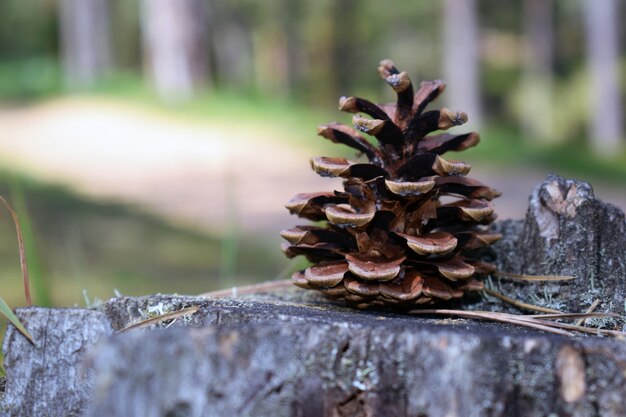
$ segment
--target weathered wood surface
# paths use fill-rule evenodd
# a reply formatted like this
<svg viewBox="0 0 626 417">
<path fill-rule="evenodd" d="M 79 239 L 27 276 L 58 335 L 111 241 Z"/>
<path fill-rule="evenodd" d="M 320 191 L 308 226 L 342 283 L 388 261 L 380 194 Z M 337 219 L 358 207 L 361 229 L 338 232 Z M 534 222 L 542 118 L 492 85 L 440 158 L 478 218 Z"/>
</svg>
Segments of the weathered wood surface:
<svg viewBox="0 0 626 417">
<path fill-rule="evenodd" d="M 0 401 L 0 416 L 87 416 L 369 416 L 382 415 L 430 417 L 445 416 L 626 416 L 626 343 L 622 340 L 587 336 L 568 338 L 510 326 L 449 319 L 444 320 L 370 311 L 357 311 L 331 304 L 317 294 L 294 288 L 283 292 L 237 300 L 166 296 L 112 299 L 99 311 L 77 310 L 20 309 L 17 313 L 38 342 L 34 348 L 10 325 L 4 345 L 7 380 L 5 396 Z M 553 177 L 534 192 L 526 222 L 500 222 L 506 238 L 495 248 L 500 267 L 513 272 L 577 275 L 577 280 L 547 288 L 501 282 L 501 290 L 534 303 L 542 296 L 549 307 L 557 303 L 576 312 L 586 309 L 590 291 L 603 300 L 602 309 L 623 313 L 625 267 L 624 216 L 616 209 L 598 202 L 584 186 Z M 196 314 L 151 328 L 111 335 L 113 331 L 156 313 L 177 310 L 198 305 Z M 502 302 L 482 301 L 465 307 L 499 308 Z"/>
<path fill-rule="evenodd" d="M 531 195 L 528 211 L 524 221 L 509 220 L 497 223 L 495 227 L 505 237 L 495 245 L 497 265 L 502 271 L 535 275 L 570 275 L 576 278 L 571 281 L 553 283 L 517 284 L 503 280 L 497 284 L 501 291 L 517 299 L 529 303 L 566 311 L 583 312 L 598 298 L 601 302 L 596 311 L 611 312 L 623 315 L 625 311 L 626 291 L 626 221 L 623 213 L 619 208 L 596 199 L 589 183 L 565 179 L 551 174 L 544 182 L 536 187 Z"/>
<path fill-rule="evenodd" d="M 245 305 L 209 302 L 210 307 L 195 320 L 200 327 L 124 335 L 101 347 L 94 355 L 96 382 L 93 402 L 86 416 L 122 416 L 142 414 L 148 416 L 384 416 L 546 416 L 550 415 L 605 416 L 626 415 L 626 377 L 626 345 L 619 341 L 594 338 L 570 339 L 502 326 L 474 322 L 427 320 L 396 315 L 256 303 Z"/>
<path fill-rule="evenodd" d="M 541 416 L 546 415 L 625 416 L 626 376 L 626 345 L 622 341 L 592 337 L 568 338 L 507 326 L 474 322 L 417 318 L 389 313 L 356 311 L 330 306 L 227 300 L 211 300 L 189 297 L 153 297 L 113 299 L 107 303 L 106 313 L 117 328 L 135 320 L 153 307 L 174 311 L 195 304 L 201 309 L 189 319 L 179 319 L 167 329 L 133 331 L 110 337 L 93 350 L 80 367 L 60 356 L 46 357 L 47 373 L 21 376 L 22 380 L 51 390 L 44 404 L 35 396 L 29 410 L 37 410 L 36 414 L 10 412 L 6 415 L 78 415 L 78 409 L 60 398 L 83 396 L 72 403 L 85 406 L 85 416 L 254 416 L 356 416 L 381 415 L 414 416 Z M 71 321 L 72 310 L 23 309 L 18 312 L 27 325 L 49 321 L 52 314 L 60 321 Z M 14 341 L 9 343 L 7 363 L 10 368 L 31 368 L 33 351 L 24 340 L 23 351 L 13 352 Z M 25 399 L 29 385 L 12 386 L 15 375 L 10 373 L 7 392 L 14 404 Z M 55 386 L 73 386 L 76 390 L 70 393 Z M 14 340 L 21 337 L 12 329 L 8 336 Z M 110 333 L 106 326 L 100 326 L 101 336 Z M 80 350 L 69 356 L 79 358 Z"/>
<path fill-rule="evenodd" d="M 4 365 L 7 373 L 7 380 L 4 396 L 0 404 L 0 416 L 80 416 L 91 394 L 94 377 L 92 369 L 82 366 L 86 350 L 91 348 L 102 338 L 111 334 L 112 330 L 105 315 L 100 312 L 81 309 L 61 309 L 28 308 L 18 310 L 18 316 L 27 326 L 36 343 L 35 347 L 10 325 L 3 346 L 5 357 Z"/>
</svg>

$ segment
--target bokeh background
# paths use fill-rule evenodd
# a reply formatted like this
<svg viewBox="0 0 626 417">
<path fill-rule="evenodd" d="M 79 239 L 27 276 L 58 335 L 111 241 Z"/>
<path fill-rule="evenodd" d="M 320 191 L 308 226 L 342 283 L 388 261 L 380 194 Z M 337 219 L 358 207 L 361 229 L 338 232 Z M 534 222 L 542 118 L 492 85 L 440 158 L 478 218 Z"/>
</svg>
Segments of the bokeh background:
<svg viewBox="0 0 626 417">
<path fill-rule="evenodd" d="M 458 156 L 473 165 L 473 176 L 505 192 L 496 204 L 500 218 L 523 217 L 532 187 L 550 171 L 591 181 L 600 197 L 626 209 L 626 139 L 624 133 L 624 101 L 626 85 L 626 2 L 622 0 L 453 0 L 438 1 L 303 0 L 1 0 L 0 5 L 0 191 L 19 212 L 23 224 L 35 303 L 42 305 L 89 305 L 118 293 L 136 295 L 160 292 L 194 293 L 287 276 L 298 264 L 285 260 L 279 249 L 279 230 L 297 223 L 282 206 L 294 193 L 332 189 L 339 183 L 317 178 L 308 165 L 311 155 L 351 155 L 350 151 L 316 136 L 316 125 L 334 120 L 349 122 L 350 117 L 336 111 L 340 95 L 360 95 L 376 101 L 394 100 L 391 89 L 377 77 L 377 61 L 390 57 L 416 81 L 443 78 L 449 86 L 437 104 L 468 112 L 471 128 L 481 132 L 481 145 Z M 24 305 L 14 227 L 8 215 L 0 220 L 0 295 L 13 307 Z"/>
</svg>

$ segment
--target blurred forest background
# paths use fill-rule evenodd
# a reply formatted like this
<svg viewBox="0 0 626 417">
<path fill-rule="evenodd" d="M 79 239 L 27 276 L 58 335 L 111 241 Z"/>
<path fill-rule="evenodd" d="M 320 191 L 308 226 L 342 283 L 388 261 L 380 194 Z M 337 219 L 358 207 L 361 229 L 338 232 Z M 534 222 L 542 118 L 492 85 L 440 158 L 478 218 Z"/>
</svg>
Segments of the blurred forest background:
<svg viewBox="0 0 626 417">
<path fill-rule="evenodd" d="M 379 59 L 391 58 L 416 81 L 443 78 L 449 85 L 439 104 L 468 112 L 471 128 L 481 131 L 482 145 L 458 157 L 473 163 L 479 178 L 506 193 L 496 204 L 503 218 L 523 216 L 531 186 L 551 171 L 592 181 L 600 197 L 626 208 L 626 139 L 624 133 L 624 98 L 626 90 L 626 27 L 621 23 L 626 12 L 625 0 L 447 0 L 443 1 L 297 0 L 1 0 L 0 15 L 0 191 L 19 211 L 23 224 L 37 304 L 50 305 L 90 304 L 118 292 L 135 295 L 157 292 L 197 293 L 227 286 L 286 276 L 295 267 L 280 254 L 278 230 L 296 223 L 282 206 L 294 193 L 328 189 L 338 184 L 317 179 L 307 166 L 309 156 L 350 154 L 315 137 L 315 126 L 333 120 L 350 120 L 336 111 L 339 95 L 359 95 L 375 100 L 393 100 L 393 93 L 375 74 Z M 13 306 L 23 305 L 15 233 L 7 215 L 0 226 L 0 295 Z"/>
</svg>

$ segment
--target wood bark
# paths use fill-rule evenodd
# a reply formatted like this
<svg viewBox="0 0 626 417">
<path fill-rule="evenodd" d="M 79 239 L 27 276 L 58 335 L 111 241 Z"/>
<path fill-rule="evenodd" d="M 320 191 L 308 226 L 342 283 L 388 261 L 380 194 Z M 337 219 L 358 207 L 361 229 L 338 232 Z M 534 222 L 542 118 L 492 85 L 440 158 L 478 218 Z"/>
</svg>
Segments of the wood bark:
<svg viewBox="0 0 626 417">
<path fill-rule="evenodd" d="M 110 335 L 112 331 L 106 316 L 101 312 L 79 309 L 60 309 L 28 308 L 19 310 L 19 318 L 28 328 L 36 343 L 34 347 L 30 342 L 11 326 L 6 335 L 3 346 L 7 382 L 4 395 L 0 402 L 0 416 L 40 416 L 44 417 L 79 416 L 84 409 L 91 395 L 94 379 L 93 371 L 82 365 L 87 350 L 91 348 L 102 338 Z"/>
<path fill-rule="evenodd" d="M 624 148 L 623 106 L 620 94 L 619 71 L 618 21 L 620 15 L 618 2 L 614 0 L 582 0 L 586 35 L 587 57 L 590 76 L 589 91 L 589 110 L 592 118 L 589 131 L 591 144 L 595 151 L 601 155 L 610 156 Z"/>
<path fill-rule="evenodd" d="M 461 109 L 468 114 L 469 118 L 468 126 L 475 129 L 481 125 L 482 119 L 482 114 L 480 94 L 480 62 L 478 20 L 475 0 L 445 0 L 444 5 L 443 34 L 444 47 L 443 52 L 443 67 L 444 79 L 448 85 L 446 93 L 446 104 L 453 109 Z"/>
<path fill-rule="evenodd" d="M 591 336 L 565 337 L 508 325 L 452 319 L 444 320 L 377 311 L 360 311 L 332 304 L 316 292 L 293 289 L 242 299 L 217 299 L 177 296 L 122 297 L 110 300 L 99 311 L 26 308 L 16 312 L 38 343 L 33 347 L 10 325 L 4 346 L 7 379 L 4 397 L 0 401 L 0 415 L 82 416 L 255 416 L 262 415 L 285 416 L 539 416 L 556 415 L 601 417 L 626 416 L 626 345 L 620 340 Z M 551 176 L 532 193 L 526 222 L 506 221 L 496 225 L 505 235 L 494 251 L 499 267 L 512 272 L 576 275 L 577 279 L 556 287 L 500 282 L 501 291 L 512 291 L 518 297 L 545 296 L 546 305 L 581 312 L 593 297 L 601 297 L 600 311 L 622 312 L 626 293 L 626 222 L 622 211 L 596 200 L 589 184 Z M 110 336 L 113 330 L 119 330 L 134 322 L 165 312 L 176 311 L 197 305 L 196 314 Z M 501 309 L 502 303 L 488 300 L 463 307 Z"/>
</svg>

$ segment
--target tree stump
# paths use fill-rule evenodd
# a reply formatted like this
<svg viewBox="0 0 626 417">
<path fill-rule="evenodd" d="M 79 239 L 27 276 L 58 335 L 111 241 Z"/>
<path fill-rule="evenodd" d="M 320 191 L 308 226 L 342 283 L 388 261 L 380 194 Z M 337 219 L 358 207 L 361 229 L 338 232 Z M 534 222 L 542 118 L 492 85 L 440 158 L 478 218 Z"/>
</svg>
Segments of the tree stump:
<svg viewBox="0 0 626 417">
<path fill-rule="evenodd" d="M 359 311 L 330 303 L 318 294 L 293 288 L 270 294 L 234 299 L 170 296 L 126 297 L 111 299 L 99 310 L 25 308 L 16 312 L 38 343 L 33 347 L 10 325 L 4 345 L 7 378 L 5 392 L 0 402 L 0 416 L 85 416 L 368 416 L 381 415 L 433 417 L 444 416 L 626 416 L 626 344 L 621 340 L 592 336 L 566 337 L 509 325 L 453 319 L 437 319 L 374 311 Z M 572 274 L 578 278 L 548 290 L 532 287 L 536 293 L 552 294 L 551 301 L 576 311 L 585 310 L 589 289 L 600 289 L 604 309 L 622 313 L 616 301 L 624 299 L 625 246 L 622 236 L 607 237 L 608 231 L 624 232 L 624 215 L 617 210 L 596 200 L 586 185 L 551 176 L 533 194 L 526 222 L 503 222 L 496 226 L 506 234 L 495 250 L 500 268 L 510 272 Z M 128 332 L 112 333 L 149 316 L 193 306 L 198 306 L 196 313 Z M 501 289 L 528 295 L 528 286 L 501 282 Z M 501 306 L 490 299 L 466 308 Z M 593 283 L 587 274 L 595 270 Z"/>
<path fill-rule="evenodd" d="M 11 325 L 7 331 L 3 346 L 7 376 L 5 391 L 0 406 L 0 416 L 79 416 L 91 395 L 94 378 L 93 370 L 82 365 L 86 351 L 94 346 L 100 339 L 110 335 L 112 331 L 106 316 L 101 312 L 82 309 L 60 309 L 24 308 L 18 310 L 18 317 L 27 327 L 36 342 L 35 347 Z"/>
<path fill-rule="evenodd" d="M 525 221 L 501 221 L 493 227 L 504 235 L 503 239 L 495 245 L 496 259 L 499 270 L 506 272 L 535 275 L 563 275 L 574 276 L 575 280 L 551 283 L 519 284 L 503 280 L 497 283 L 499 290 L 518 300 L 533 304 L 565 311 L 583 312 L 598 298 L 601 304 L 594 311 L 611 312 L 623 315 L 625 311 L 626 291 L 626 221 L 623 213 L 619 208 L 596 199 L 589 183 L 566 179 L 552 174 L 532 191 Z M 606 325 L 613 325 L 613 321 L 609 320 Z"/>
</svg>

